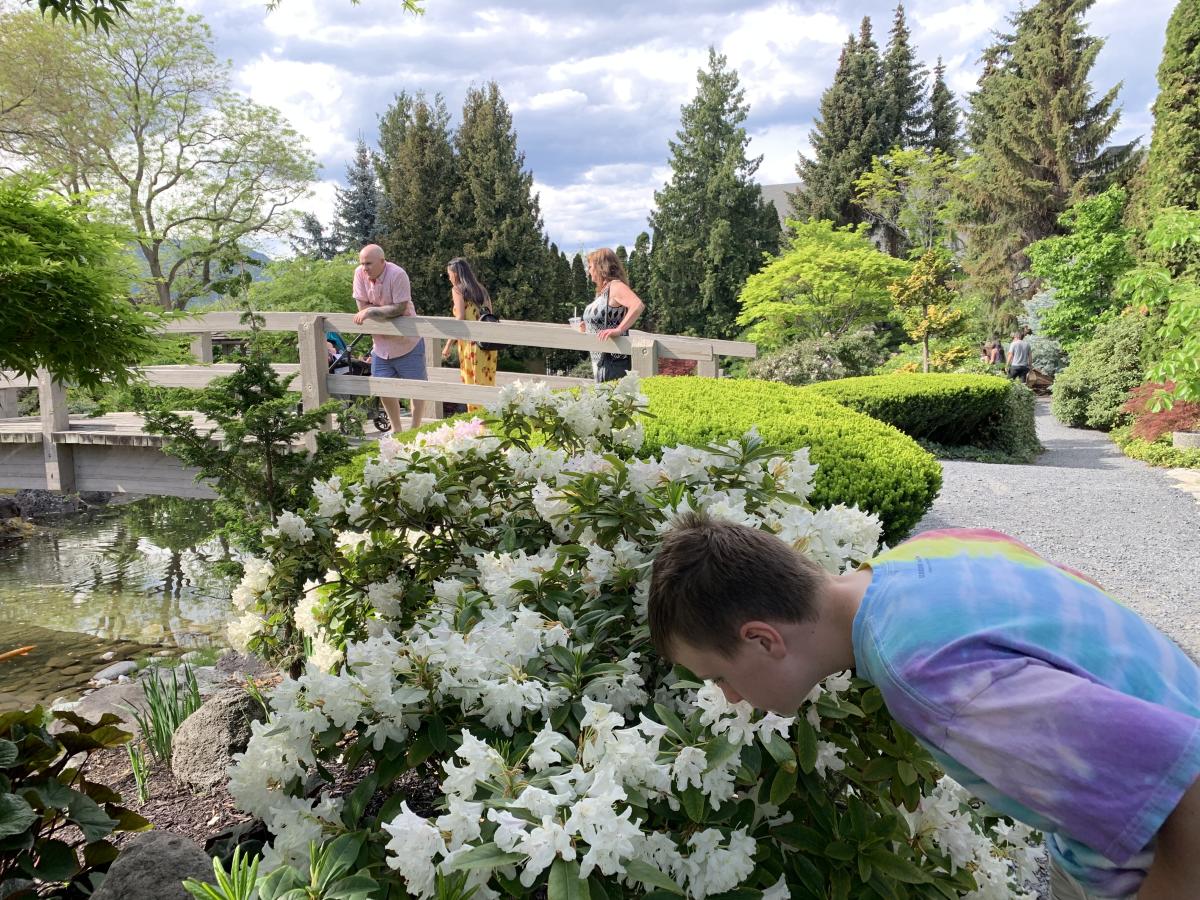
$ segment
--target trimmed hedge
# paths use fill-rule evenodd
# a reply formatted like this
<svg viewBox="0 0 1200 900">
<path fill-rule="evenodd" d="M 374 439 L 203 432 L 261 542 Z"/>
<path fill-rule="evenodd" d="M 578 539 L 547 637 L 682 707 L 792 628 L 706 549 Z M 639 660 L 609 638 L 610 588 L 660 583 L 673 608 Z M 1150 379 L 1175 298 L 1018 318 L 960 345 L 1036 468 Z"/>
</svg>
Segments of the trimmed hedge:
<svg viewBox="0 0 1200 900">
<path fill-rule="evenodd" d="M 912 373 L 857 377 L 811 385 L 805 389 L 896 427 L 911 437 L 950 446 L 975 444 L 979 435 L 992 423 L 1004 415 L 1008 401 L 1010 382 L 1006 379 L 987 375 L 927 374 Z"/>
<path fill-rule="evenodd" d="M 646 454 L 681 444 L 698 446 L 737 438 L 754 426 L 768 443 L 786 449 L 809 448 L 811 461 L 818 465 L 812 499 L 816 505 L 844 503 L 878 514 L 884 525 L 884 539 L 891 544 L 907 535 L 931 506 L 941 486 L 941 468 L 935 458 L 895 428 L 812 393 L 811 389 L 746 379 L 658 378 L 644 380 L 641 387 L 650 400 L 650 418 L 645 419 Z"/>
</svg>

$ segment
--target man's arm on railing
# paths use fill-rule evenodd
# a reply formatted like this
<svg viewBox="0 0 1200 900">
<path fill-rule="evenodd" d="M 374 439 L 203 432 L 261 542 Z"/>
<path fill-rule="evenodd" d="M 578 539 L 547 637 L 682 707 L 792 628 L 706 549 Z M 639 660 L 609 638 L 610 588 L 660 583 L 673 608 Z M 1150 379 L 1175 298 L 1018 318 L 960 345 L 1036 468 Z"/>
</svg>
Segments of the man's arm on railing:
<svg viewBox="0 0 1200 900">
<path fill-rule="evenodd" d="M 354 317 L 355 324 L 362 324 L 367 318 L 382 320 L 396 318 L 405 315 L 405 309 L 413 304 L 410 299 L 399 303 L 379 306 L 368 306 L 363 309 L 360 301 L 360 310 Z"/>
</svg>

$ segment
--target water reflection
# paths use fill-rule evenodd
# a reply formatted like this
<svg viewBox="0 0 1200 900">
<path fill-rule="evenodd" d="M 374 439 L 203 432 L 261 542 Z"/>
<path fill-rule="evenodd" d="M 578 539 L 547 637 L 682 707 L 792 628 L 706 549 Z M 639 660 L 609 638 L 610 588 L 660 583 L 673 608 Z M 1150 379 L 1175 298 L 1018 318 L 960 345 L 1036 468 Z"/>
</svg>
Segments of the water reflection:
<svg viewBox="0 0 1200 900">
<path fill-rule="evenodd" d="M 0 546 L 0 631 L 12 623 L 33 624 L 58 631 L 89 634 L 106 640 L 172 644 L 188 648 L 222 643 L 232 580 L 219 564 L 230 560 L 230 548 L 216 535 L 208 502 L 163 498 L 149 498 L 54 522 L 41 523 L 44 529 L 33 537 Z"/>
</svg>

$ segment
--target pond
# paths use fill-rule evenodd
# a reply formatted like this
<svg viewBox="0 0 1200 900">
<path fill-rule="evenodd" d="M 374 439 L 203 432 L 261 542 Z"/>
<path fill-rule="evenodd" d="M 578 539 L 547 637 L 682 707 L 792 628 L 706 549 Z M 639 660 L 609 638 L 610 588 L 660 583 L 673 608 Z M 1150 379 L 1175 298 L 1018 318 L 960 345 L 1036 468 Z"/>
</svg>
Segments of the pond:
<svg viewBox="0 0 1200 900">
<path fill-rule="evenodd" d="M 0 654 L 33 645 L 32 652 L 0 661 L 0 710 L 78 695 L 92 675 L 113 661 L 141 658 L 174 650 L 221 646 L 230 607 L 229 596 L 235 580 L 227 568 L 233 554 L 214 534 L 216 527 L 208 502 L 168 498 L 147 498 L 38 523 L 38 532 L 24 539 L 0 544 Z"/>
</svg>

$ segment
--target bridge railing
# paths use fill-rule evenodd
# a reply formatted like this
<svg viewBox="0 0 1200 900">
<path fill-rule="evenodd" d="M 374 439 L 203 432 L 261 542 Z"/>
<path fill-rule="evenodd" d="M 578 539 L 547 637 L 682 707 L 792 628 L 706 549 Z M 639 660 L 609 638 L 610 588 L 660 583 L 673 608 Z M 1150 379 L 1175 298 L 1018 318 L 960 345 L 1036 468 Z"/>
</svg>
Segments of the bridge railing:
<svg viewBox="0 0 1200 900">
<path fill-rule="evenodd" d="M 559 388 L 591 383 L 591 379 L 524 373 L 498 372 L 496 386 L 462 385 L 458 369 L 440 366 L 443 340 L 461 339 L 521 347 L 585 351 L 600 350 L 631 355 L 632 369 L 644 377 L 657 374 L 661 360 L 695 360 L 697 375 L 717 377 L 721 357 L 753 358 L 757 352 L 753 343 L 634 331 L 601 344 L 594 334 L 582 334 L 567 325 L 536 322 L 483 322 L 424 316 L 365 321 L 355 325 L 353 313 L 330 313 L 260 312 L 263 331 L 295 333 L 299 352 L 299 364 L 275 364 L 276 372 L 296 378 L 304 409 L 314 409 L 333 396 L 373 396 L 426 400 L 429 418 L 441 418 L 443 402 L 486 404 L 496 398 L 502 385 L 517 380 L 540 380 Z M 23 387 L 39 388 L 40 426 L 30 431 L 26 440 L 42 443 L 47 488 L 73 490 L 72 445 L 82 443 L 78 434 L 71 436 L 64 387 L 42 371 L 35 380 L 0 371 L 0 420 L 17 418 L 17 393 Z M 350 334 L 423 337 L 429 381 L 328 374 L 326 331 Z M 140 370 L 151 384 L 199 389 L 236 368 L 227 364 L 213 364 L 213 334 L 248 331 L 239 312 L 215 312 L 170 322 L 164 332 L 193 335 L 192 350 L 196 365 L 149 366 Z M 306 443 L 315 445 L 314 435 Z"/>
</svg>

